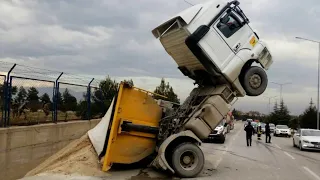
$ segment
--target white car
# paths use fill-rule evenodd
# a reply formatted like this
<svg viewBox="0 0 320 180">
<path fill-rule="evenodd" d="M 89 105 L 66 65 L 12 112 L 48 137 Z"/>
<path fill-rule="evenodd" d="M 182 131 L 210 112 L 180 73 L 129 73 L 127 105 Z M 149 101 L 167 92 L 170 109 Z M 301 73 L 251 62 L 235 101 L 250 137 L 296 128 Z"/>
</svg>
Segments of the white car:
<svg viewBox="0 0 320 180">
<path fill-rule="evenodd" d="M 225 142 L 227 132 L 226 128 L 225 124 L 226 125 L 224 120 L 222 120 L 219 125 L 215 128 L 213 132 L 211 133 L 210 134 L 206 140 L 207 141 L 213 141 L 217 140 L 218 142 L 223 143 Z"/>
<path fill-rule="evenodd" d="M 272 123 L 269 123 L 270 128 L 270 132 L 273 133 L 274 133 L 275 127 L 276 126 Z"/>
<path fill-rule="evenodd" d="M 274 132 L 274 136 L 282 136 L 291 137 L 291 132 L 290 128 L 286 125 L 277 125 L 275 128 Z"/>
<path fill-rule="evenodd" d="M 225 0 L 212 0 L 204 3 L 195 5 L 171 17 L 152 30 L 153 35 L 158 38 L 166 51 L 176 62 L 180 71 L 186 76 L 194 80 L 196 84 L 217 85 L 224 84 L 228 84 L 237 97 L 252 96 L 259 96 L 264 92 L 268 84 L 268 80 L 266 72 L 273 62 L 272 56 L 266 44 L 249 25 L 249 20 L 239 6 L 240 2 L 235 0 L 229 2 Z M 254 66 L 255 62 L 259 66 Z"/>
<path fill-rule="evenodd" d="M 300 150 L 310 149 L 315 150 L 320 150 L 320 130 L 314 129 L 299 129 L 293 136 L 293 146 L 295 147 L 299 146 Z"/>
</svg>

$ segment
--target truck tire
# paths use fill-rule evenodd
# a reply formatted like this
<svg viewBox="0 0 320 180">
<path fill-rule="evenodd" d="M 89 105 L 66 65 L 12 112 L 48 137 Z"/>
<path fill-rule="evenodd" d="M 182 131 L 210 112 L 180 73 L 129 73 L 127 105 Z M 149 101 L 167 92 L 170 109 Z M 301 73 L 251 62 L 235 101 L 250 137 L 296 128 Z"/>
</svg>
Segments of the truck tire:
<svg viewBox="0 0 320 180">
<path fill-rule="evenodd" d="M 242 77 L 243 77 L 242 81 L 242 85 L 248 96 L 258 96 L 262 94 L 266 89 L 267 88 L 268 80 L 266 72 L 261 68 L 256 66 L 250 66 L 252 67 L 248 68 Z"/>
<path fill-rule="evenodd" d="M 188 178 L 192 178 L 197 176 L 202 170 L 204 166 L 204 155 L 202 151 L 196 144 L 192 143 L 183 143 L 179 145 L 173 150 L 172 157 L 172 166 L 175 172 L 179 177 Z"/>
</svg>

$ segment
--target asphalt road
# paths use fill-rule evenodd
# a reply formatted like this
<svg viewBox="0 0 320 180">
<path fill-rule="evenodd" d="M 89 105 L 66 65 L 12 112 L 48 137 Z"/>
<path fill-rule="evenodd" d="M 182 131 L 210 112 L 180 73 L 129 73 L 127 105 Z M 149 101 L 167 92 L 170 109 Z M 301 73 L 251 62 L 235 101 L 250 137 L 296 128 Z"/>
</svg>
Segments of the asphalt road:
<svg viewBox="0 0 320 180">
<path fill-rule="evenodd" d="M 272 134 L 271 144 L 265 144 L 265 135 L 262 135 L 262 140 L 257 140 L 257 135 L 253 136 L 253 140 L 251 148 L 246 146 L 245 135 L 242 122 L 238 122 L 235 129 L 227 135 L 225 146 L 220 147 L 214 144 L 210 145 L 205 144 L 205 149 L 212 147 L 212 149 L 207 153 L 223 149 L 224 151 L 214 168 L 214 173 L 209 177 L 204 177 L 200 179 L 214 179 L 229 180 L 244 179 L 248 180 L 252 179 L 257 180 L 274 180 L 278 179 L 285 180 L 320 180 L 320 152 L 301 151 L 297 148 L 293 147 L 292 138 L 280 137 L 274 137 Z"/>
<path fill-rule="evenodd" d="M 293 147 L 292 142 L 292 138 L 280 137 L 275 137 L 272 135 L 271 144 L 265 144 L 265 135 L 262 135 L 262 140 L 257 140 L 257 135 L 253 136 L 253 140 L 251 148 L 246 146 L 245 134 L 242 121 L 235 124 L 235 129 L 228 133 L 224 144 L 204 143 L 201 147 L 205 154 L 206 161 L 205 166 L 201 174 L 195 179 L 204 180 L 208 179 L 231 180 L 275 180 L 279 179 L 284 180 L 320 180 L 320 152 L 301 151 L 297 148 Z M 57 179 L 87 179 L 91 180 L 110 179 L 147 180 L 178 179 L 162 172 L 157 172 L 151 168 L 134 169 L 110 171 L 108 176 L 102 177 L 65 176 L 61 175 L 24 178 L 29 180 L 42 179 L 50 180 Z"/>
</svg>

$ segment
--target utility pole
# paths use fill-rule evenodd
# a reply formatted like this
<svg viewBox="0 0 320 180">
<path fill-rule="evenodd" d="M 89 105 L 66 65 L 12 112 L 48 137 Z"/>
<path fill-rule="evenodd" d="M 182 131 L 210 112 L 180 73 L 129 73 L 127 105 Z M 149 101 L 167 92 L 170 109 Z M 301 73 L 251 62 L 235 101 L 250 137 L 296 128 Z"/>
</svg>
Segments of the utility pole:
<svg viewBox="0 0 320 180">
<path fill-rule="evenodd" d="M 282 101 L 282 89 L 283 85 L 291 84 L 293 83 L 282 83 L 272 82 L 270 83 L 276 84 L 280 86 L 280 101 Z"/>
<path fill-rule="evenodd" d="M 318 45 L 319 50 L 318 51 L 318 71 L 317 86 L 317 129 L 320 129 L 319 122 L 319 81 L 320 71 L 319 73 L 320 65 L 320 41 L 311 40 L 306 38 L 298 37 L 295 38 L 298 39 L 303 40 L 315 43 L 319 44 Z"/>
<path fill-rule="evenodd" d="M 267 100 L 269 101 L 268 104 L 268 114 L 270 114 L 270 102 L 271 104 L 270 100 L 273 98 L 278 97 L 276 96 L 270 96 L 272 97 L 264 96 L 269 99 Z"/>
</svg>

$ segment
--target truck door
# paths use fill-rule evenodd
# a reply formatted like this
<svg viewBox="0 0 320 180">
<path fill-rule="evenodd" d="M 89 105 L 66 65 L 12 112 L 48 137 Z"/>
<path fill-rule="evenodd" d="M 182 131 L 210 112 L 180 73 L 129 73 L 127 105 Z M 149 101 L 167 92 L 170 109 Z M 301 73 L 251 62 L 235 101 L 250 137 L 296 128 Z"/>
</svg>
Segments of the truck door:
<svg viewBox="0 0 320 180">
<path fill-rule="evenodd" d="M 240 50 L 244 48 L 252 49 L 257 40 L 253 32 L 247 23 L 245 23 L 244 19 L 232 9 L 228 9 L 222 14 L 221 18 L 216 21 L 213 25 L 214 28 L 221 37 L 229 47 L 235 55 Z M 228 64 L 231 59 L 225 59 L 227 60 L 223 63 L 223 67 Z M 251 45 L 250 43 L 251 40 Z"/>
<path fill-rule="evenodd" d="M 224 40 L 214 28 L 211 24 L 211 26 L 210 29 L 206 36 L 203 37 L 203 41 L 201 41 L 199 42 L 202 48 L 203 47 L 206 51 L 207 55 L 213 59 L 213 63 L 219 68 L 222 69 L 223 67 L 224 62 L 232 59 L 235 55 L 235 54 Z"/>
</svg>

